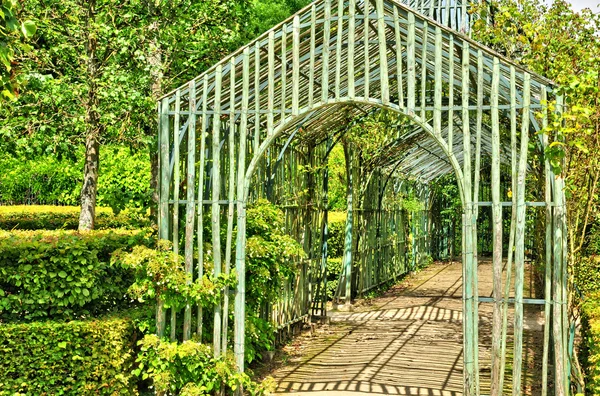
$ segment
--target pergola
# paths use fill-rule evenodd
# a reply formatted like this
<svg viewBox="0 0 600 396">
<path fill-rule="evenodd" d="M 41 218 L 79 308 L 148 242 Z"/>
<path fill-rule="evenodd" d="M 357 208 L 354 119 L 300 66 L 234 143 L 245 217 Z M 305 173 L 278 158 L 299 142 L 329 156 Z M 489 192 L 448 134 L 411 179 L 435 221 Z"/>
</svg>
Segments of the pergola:
<svg viewBox="0 0 600 396">
<path fill-rule="evenodd" d="M 542 385 L 544 395 L 553 387 L 556 395 L 568 395 L 569 383 L 565 202 L 562 177 L 553 174 L 547 160 L 541 166 L 545 186 L 538 202 L 525 202 L 526 176 L 535 165 L 528 156 L 530 144 L 542 156 L 551 139 L 560 142 L 561 136 L 548 128 L 550 118 L 563 110 L 563 100 L 550 80 L 529 71 L 469 38 L 470 25 L 477 17 L 462 0 L 338 0 L 319 0 L 226 58 L 189 83 L 164 96 L 159 103 L 160 187 L 159 238 L 173 240 L 175 252 L 183 251 L 186 271 L 202 277 L 204 242 L 210 242 L 216 275 L 235 265 L 239 279 L 235 294 L 235 332 L 233 346 L 239 370 L 244 368 L 246 206 L 253 187 L 263 177 L 263 161 L 276 148 L 281 150 L 278 161 L 291 144 L 303 144 L 329 152 L 334 132 L 360 117 L 383 109 L 400 114 L 410 121 L 410 127 L 402 128 L 395 139 L 381 147 L 374 164 L 385 174 L 395 173 L 410 176 L 425 184 L 452 171 L 456 176 L 463 205 L 462 241 L 463 247 L 464 395 L 479 395 L 478 330 L 478 305 L 482 300 L 477 293 L 477 222 L 479 206 L 492 206 L 494 275 L 491 394 L 501 396 L 504 377 L 510 285 L 502 280 L 504 259 L 508 273 L 514 267 L 514 328 L 513 395 L 521 394 L 521 372 L 523 352 L 523 305 L 529 303 L 544 304 L 546 320 Z M 525 258 L 526 207 L 535 205 L 545 209 L 545 299 L 532 301 L 523 297 Z M 228 305 L 227 294 L 222 305 L 215 307 L 214 342 L 216 355 L 227 347 L 226 331 L 221 336 Z M 181 314 L 184 340 L 191 337 L 193 322 L 201 333 L 201 307 L 196 320 L 189 305 L 183 313 L 171 312 L 171 334 Z M 351 295 L 352 247 L 352 200 L 350 195 L 345 260 L 348 299 Z M 491 202 L 481 202 L 479 189 L 482 158 L 489 159 L 491 166 Z M 500 169 L 509 169 L 513 194 L 510 202 L 503 202 L 500 190 Z M 503 257 L 503 207 L 511 208 L 509 254 Z M 166 311 L 160 303 L 157 314 L 158 334 L 163 335 L 167 326 Z M 310 295 L 304 295 L 295 317 L 308 315 Z M 210 213 L 213 231 L 206 236 L 200 224 L 205 213 Z M 222 241 L 220 223 L 227 222 L 228 235 Z M 554 372 L 549 374 L 548 363 L 553 350 Z M 230 236 L 237 226 L 236 241 Z"/>
</svg>

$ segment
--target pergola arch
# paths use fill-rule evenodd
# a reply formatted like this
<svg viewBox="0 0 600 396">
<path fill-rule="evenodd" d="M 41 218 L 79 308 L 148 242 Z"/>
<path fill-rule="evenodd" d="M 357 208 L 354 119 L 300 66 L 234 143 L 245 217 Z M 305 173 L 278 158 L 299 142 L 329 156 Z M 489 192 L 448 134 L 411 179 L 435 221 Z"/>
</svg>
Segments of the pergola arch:
<svg viewBox="0 0 600 396">
<path fill-rule="evenodd" d="M 179 253 L 181 238 L 187 272 L 202 276 L 204 241 L 210 241 L 216 274 L 235 265 L 240 276 L 235 299 L 235 331 L 234 348 L 239 369 L 243 370 L 244 356 L 245 235 L 246 207 L 252 177 L 267 149 L 283 135 L 292 140 L 301 128 L 304 139 L 315 141 L 329 135 L 330 129 L 377 107 L 407 116 L 417 128 L 404 134 L 380 156 L 403 174 L 418 176 L 426 182 L 452 171 L 456 174 L 463 204 L 463 288 L 465 395 L 479 394 L 478 333 L 477 254 L 476 247 L 478 206 L 492 205 L 494 228 L 494 329 L 492 351 L 492 395 L 502 394 L 506 331 L 500 329 L 508 311 L 507 287 L 503 283 L 502 206 L 512 206 L 509 264 L 515 259 L 515 347 L 513 394 L 521 393 L 524 243 L 526 207 L 525 188 L 530 137 L 549 124 L 549 101 L 556 101 L 555 112 L 562 111 L 563 98 L 556 94 L 552 82 L 521 67 L 466 36 L 477 15 L 469 12 L 467 1 L 409 0 L 318 0 L 227 58 L 195 79 L 163 97 L 159 103 L 160 193 L 159 238 L 173 240 L 175 252 Z M 555 361 L 554 381 L 556 395 L 568 394 L 568 371 L 566 291 L 566 232 L 562 179 L 552 173 L 547 160 L 544 168 L 545 198 L 530 205 L 546 207 L 546 276 L 545 317 L 548 324 L 552 317 Z M 481 157 L 491 158 L 492 202 L 480 202 L 479 185 Z M 511 166 L 513 198 L 510 203 L 501 201 L 499 184 L 501 163 Z M 227 299 L 221 307 L 215 307 L 215 354 L 227 347 L 227 339 L 219 337 L 220 325 L 226 326 Z M 547 392 L 550 326 L 546 326 L 545 357 L 542 384 Z M 183 311 L 183 339 L 188 339 L 192 331 L 192 306 Z M 158 333 L 163 336 L 166 326 L 166 310 L 159 304 L 157 315 Z M 204 235 L 201 224 L 204 214 L 211 212 L 212 235 Z M 537 148 L 542 153 L 549 143 L 549 134 L 541 134 Z M 221 242 L 220 224 L 225 216 L 229 237 Z M 401 143 L 404 139 L 419 143 L 408 151 Z M 172 335 L 177 322 L 177 311 L 171 313 Z M 238 230 L 235 245 L 231 238 L 234 222 Z M 201 334 L 202 313 L 199 308 L 197 327 Z M 179 206 L 185 205 L 185 216 Z"/>
<path fill-rule="evenodd" d="M 433 133 L 433 128 L 414 114 L 410 115 L 402 112 L 400 107 L 392 103 L 385 105 L 377 98 L 355 98 L 344 103 L 361 105 L 364 104 L 374 106 L 401 114 L 409 118 L 411 122 L 417 125 L 425 131 L 431 139 L 433 139 L 442 150 L 447 153 L 449 160 L 456 175 L 462 202 L 466 200 L 464 196 L 464 187 L 462 181 L 462 169 L 458 162 L 457 158 L 453 154 L 449 152 L 446 142 Z M 266 150 L 270 147 L 275 140 L 282 136 L 289 126 L 295 124 L 294 119 L 306 119 L 305 117 L 321 107 L 344 104 L 343 100 L 338 102 L 324 104 L 320 103 L 314 104 L 312 108 L 300 109 L 298 116 L 291 116 L 288 120 L 277 127 L 270 136 L 262 142 L 258 150 L 253 156 L 246 170 L 244 181 L 246 188 L 242 199 L 247 201 L 251 179 Z"/>
</svg>

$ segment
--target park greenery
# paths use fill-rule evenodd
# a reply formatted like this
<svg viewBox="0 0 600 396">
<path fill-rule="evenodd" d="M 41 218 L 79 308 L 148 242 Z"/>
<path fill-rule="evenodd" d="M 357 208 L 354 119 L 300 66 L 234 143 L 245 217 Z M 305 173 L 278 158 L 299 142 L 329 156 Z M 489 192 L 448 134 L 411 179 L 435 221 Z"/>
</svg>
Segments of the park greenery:
<svg viewBox="0 0 600 396">
<path fill-rule="evenodd" d="M 306 0 L 27 0 L 0 0 L 0 212 L 0 354 L 5 357 L 0 374 L 0 395 L 48 392 L 113 394 L 142 392 L 152 387 L 165 394 L 198 395 L 240 387 L 257 394 L 268 393 L 272 383 L 255 384 L 249 375 L 237 373 L 231 356 L 213 357 L 207 342 L 213 329 L 207 326 L 199 339 L 178 344 L 155 336 L 152 306 L 160 296 L 170 307 L 200 302 L 208 316 L 221 289 L 235 286 L 235 272 L 190 281 L 185 272 L 182 258 L 157 241 L 155 224 L 158 178 L 156 127 L 156 101 L 163 95 L 201 73 L 223 57 L 310 3 Z M 561 126 L 565 143 L 549 147 L 546 154 L 556 172 L 564 175 L 566 180 L 572 315 L 584 323 L 582 362 L 588 392 L 600 392 L 600 171 L 600 16 L 589 11 L 575 12 L 565 0 L 557 0 L 549 7 L 543 1 L 493 0 L 476 10 L 484 17 L 474 25 L 473 38 L 531 70 L 555 81 L 567 98 L 568 111 L 553 126 Z M 261 306 L 277 299 L 283 282 L 297 274 L 293 259 L 305 255 L 302 246 L 285 232 L 282 209 L 261 199 L 248 209 L 247 238 L 247 362 L 259 360 L 262 352 L 276 347 L 275 328 L 261 314 Z M 407 120 L 383 111 L 352 124 L 328 157 L 330 177 L 328 208 L 336 213 L 330 219 L 328 298 L 334 298 L 342 265 L 347 187 L 345 144 L 362 146 L 365 163 Z M 445 220 L 459 223 L 462 207 L 453 176 L 438 180 L 432 187 L 446 200 Z M 416 210 L 410 197 L 405 195 L 407 213 Z M 206 258 L 205 274 L 211 274 L 211 257 Z"/>
<path fill-rule="evenodd" d="M 597 154 L 600 140 L 600 16 L 587 9 L 575 13 L 566 0 L 555 0 L 550 7 L 540 0 L 530 1 L 500 0 L 491 3 L 482 11 L 493 19 L 493 24 L 485 24 L 483 19 L 476 23 L 473 37 L 531 70 L 547 77 L 556 82 L 566 96 L 568 109 L 563 118 L 564 143 L 560 146 L 550 147 L 546 153 L 554 167 L 558 167 L 558 160 L 564 159 L 564 168 L 554 170 L 564 175 L 566 184 L 569 243 L 568 250 L 572 285 L 570 299 L 575 319 L 582 313 L 589 312 L 591 322 L 598 321 L 597 308 L 587 300 L 597 300 L 600 287 L 600 265 L 597 237 L 600 224 L 600 196 L 598 192 L 600 175 L 600 158 Z M 594 395 L 599 388 L 600 378 L 596 370 L 588 371 L 588 390 Z M 598 343 L 598 325 L 592 325 L 587 340 L 597 357 Z M 596 367 L 597 358 L 588 362 L 587 367 Z"/>
</svg>

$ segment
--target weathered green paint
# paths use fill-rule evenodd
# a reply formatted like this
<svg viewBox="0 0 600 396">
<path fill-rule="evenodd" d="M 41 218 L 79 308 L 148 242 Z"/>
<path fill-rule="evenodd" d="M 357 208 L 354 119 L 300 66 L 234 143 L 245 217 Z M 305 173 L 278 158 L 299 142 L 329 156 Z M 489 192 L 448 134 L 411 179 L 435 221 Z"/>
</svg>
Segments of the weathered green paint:
<svg viewBox="0 0 600 396">
<path fill-rule="evenodd" d="M 213 273 L 214 277 L 220 275 L 222 271 L 220 228 L 220 223 L 221 211 L 219 203 L 221 187 L 221 160 L 220 139 L 221 117 L 221 89 L 223 73 L 221 65 L 218 65 L 216 71 L 215 88 L 215 99 L 214 112 L 212 124 L 212 172 L 211 176 L 212 180 L 212 190 L 211 219 L 212 237 Z M 222 310 L 221 302 L 218 302 L 214 307 L 213 338 L 213 346 L 215 356 L 220 356 L 221 352 L 221 332 Z"/>
<path fill-rule="evenodd" d="M 552 82 L 528 72 L 456 31 L 467 32 L 476 15 L 468 13 L 467 2 L 456 3 L 458 12 L 451 15 L 449 3 L 420 1 L 414 9 L 393 0 L 337 1 L 333 16 L 331 0 L 319 0 L 161 100 L 159 111 L 160 185 L 159 238 L 173 240 L 175 252 L 184 251 L 186 270 L 201 278 L 207 249 L 210 245 L 215 274 L 229 269 L 233 259 L 233 231 L 236 224 L 235 263 L 239 279 L 235 295 L 233 348 L 239 369 L 244 370 L 246 203 L 259 197 L 301 197 L 285 206 L 285 228 L 303 244 L 308 259 L 298 263 L 298 274 L 284 283 L 280 300 L 271 302 L 264 313 L 282 333 L 290 333 L 292 324 L 307 319 L 313 302 L 323 290 L 312 278 L 325 268 L 327 205 L 318 188 L 327 189 L 321 172 L 301 174 L 300 169 L 323 167 L 327 157 L 327 140 L 336 138 L 353 119 L 379 107 L 406 115 L 416 128 L 412 148 L 403 148 L 366 171 L 357 147 L 351 147 L 348 154 L 353 154 L 344 258 L 345 301 L 407 271 L 406 255 L 409 237 L 403 228 L 413 229 L 412 241 L 414 264 L 419 264 L 438 247 L 431 244 L 434 223 L 431 211 L 432 197 L 425 183 L 451 171 L 456 174 L 463 206 L 463 257 L 464 395 L 479 395 L 478 338 L 477 222 L 482 158 L 491 157 L 494 269 L 494 310 L 492 344 L 492 395 L 503 394 L 506 355 L 514 355 L 513 394 L 521 393 L 523 280 L 525 228 L 524 181 L 528 170 L 527 145 L 531 127 L 538 128 L 531 111 L 546 111 L 541 98 L 555 98 Z M 543 392 L 550 393 L 549 384 L 556 383 L 556 394 L 565 394 L 568 388 L 566 223 L 564 209 L 564 181 L 546 172 L 546 279 L 545 319 L 550 320 L 545 329 Z M 505 281 L 502 285 L 502 199 L 499 187 L 501 168 L 511 158 L 512 212 Z M 215 308 L 213 341 L 216 356 L 228 349 L 227 296 Z M 516 270 L 515 354 L 507 351 L 507 316 L 513 260 Z M 425 207 L 407 217 L 392 204 L 394 194 L 412 187 Z M 183 324 L 183 339 L 191 338 L 191 307 L 185 307 L 181 324 L 176 321 L 178 312 L 172 311 L 172 337 Z M 552 380 L 548 371 L 550 329 L 558 358 Z M 157 331 L 162 336 L 166 329 L 164 305 L 160 302 L 157 308 Z M 185 246 L 180 246 L 180 209 L 185 204 Z M 207 236 L 202 230 L 202 220 L 209 205 L 212 227 Z M 408 175 L 422 181 L 409 187 L 399 181 Z M 198 306 L 197 335 L 202 335 L 202 309 Z M 517 120 L 521 121 L 521 150 L 517 151 Z M 221 235 L 220 218 L 227 219 L 227 235 Z M 510 144 L 502 128 L 510 121 Z M 400 130 L 397 143 L 402 143 L 405 132 Z M 194 247 L 198 250 L 198 262 L 194 264 Z M 187 149 L 178 142 L 186 137 Z M 196 137 L 196 116 L 200 122 Z"/>
<path fill-rule="evenodd" d="M 491 396 L 502 396 L 502 391 L 500 381 L 501 346 L 502 304 L 502 253 L 503 249 L 502 236 L 502 208 L 500 202 L 500 136 L 498 102 L 499 78 L 499 60 L 495 57 L 493 63 L 493 69 L 491 93 L 491 103 L 492 109 L 491 113 L 492 131 L 492 161 L 491 165 L 492 171 L 491 181 L 492 195 L 493 249 L 493 293 L 494 303 L 492 333 L 492 358 L 491 391 Z"/>
<path fill-rule="evenodd" d="M 187 149 L 188 153 L 187 172 L 187 185 L 191 186 L 195 185 L 196 169 L 196 117 L 195 113 L 196 107 L 196 88 L 194 83 L 190 83 L 189 90 L 190 94 L 189 107 L 188 145 Z M 194 264 L 193 262 L 194 244 L 195 204 L 194 189 L 189 188 L 187 192 L 186 217 L 185 228 L 185 270 L 189 277 L 188 284 L 192 282 Z M 183 341 L 191 339 L 192 306 L 188 303 L 185 308 L 183 326 Z"/>
<path fill-rule="evenodd" d="M 529 141 L 529 128 L 530 116 L 529 112 L 530 90 L 530 75 L 525 73 L 523 83 L 523 95 L 524 107 L 522 115 L 521 142 L 518 170 L 517 183 L 517 210 L 515 232 L 515 300 L 514 327 L 514 343 L 513 376 L 513 396 L 522 395 L 521 385 L 522 365 L 523 333 L 523 288 L 525 261 L 524 243 L 525 239 L 525 176 L 527 168 L 527 157 Z"/>
</svg>

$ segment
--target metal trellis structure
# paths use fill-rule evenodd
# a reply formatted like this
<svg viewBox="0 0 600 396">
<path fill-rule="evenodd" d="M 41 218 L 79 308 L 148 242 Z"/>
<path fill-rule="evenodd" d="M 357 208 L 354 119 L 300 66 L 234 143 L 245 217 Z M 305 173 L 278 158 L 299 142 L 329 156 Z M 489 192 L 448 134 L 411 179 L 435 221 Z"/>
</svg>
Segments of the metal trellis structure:
<svg viewBox="0 0 600 396">
<path fill-rule="evenodd" d="M 309 315 L 320 295 L 311 279 L 321 279 L 327 256 L 327 172 L 300 176 L 298 167 L 325 164 L 332 142 L 348 122 L 382 110 L 397 113 L 409 121 L 394 140 L 383 145 L 370 165 L 374 176 L 361 175 L 359 161 L 352 155 L 344 259 L 345 299 L 411 269 L 406 263 L 407 214 L 392 205 L 392 195 L 401 191 L 402 178 L 417 180 L 425 210 L 410 223 L 421 231 L 421 241 L 413 244 L 413 255 L 429 253 L 435 248 L 429 230 L 433 226 L 427 184 L 442 175 L 455 173 L 463 209 L 462 218 L 464 395 L 481 395 L 479 375 L 478 303 L 477 254 L 477 226 L 480 207 L 491 207 L 493 271 L 493 314 L 491 395 L 502 395 L 507 355 L 512 355 L 512 394 L 522 394 L 523 334 L 524 281 L 527 207 L 540 207 L 545 210 L 544 305 L 545 328 L 541 393 L 569 394 L 566 231 L 563 178 L 553 174 L 547 160 L 542 166 L 543 189 L 537 202 L 526 202 L 526 176 L 536 167 L 529 155 L 531 144 L 541 156 L 550 142 L 562 140 L 557 133 L 539 133 L 563 107 L 564 100 L 556 91 L 552 82 L 527 70 L 469 38 L 469 26 L 477 17 L 463 0 L 319 0 L 226 58 L 195 79 L 164 96 L 159 103 L 160 190 L 159 237 L 173 241 L 175 251 L 184 253 L 186 271 L 201 278 L 205 257 L 210 254 L 216 275 L 235 267 L 239 276 L 234 301 L 234 351 L 239 369 L 244 370 L 245 315 L 246 211 L 248 202 L 256 196 L 308 190 L 308 194 L 294 200 L 285 216 L 289 228 L 310 254 L 298 276 L 285 289 L 286 303 L 271 312 L 278 326 L 284 327 Z M 158 334 L 163 336 L 170 325 L 172 338 L 180 325 L 184 341 L 194 332 L 202 334 L 203 308 L 187 306 L 182 313 L 166 309 L 159 303 L 157 315 Z M 228 294 L 215 308 L 213 326 L 215 355 L 230 347 L 227 338 Z M 482 158 L 489 160 L 489 201 L 480 200 Z M 514 310 L 514 346 L 511 354 L 507 354 L 508 309 Z M 511 201 L 501 200 L 501 168 L 513 192 Z M 503 250 L 503 223 L 510 219 L 509 248 Z M 503 265 L 509 274 L 514 271 L 514 296 L 509 282 L 503 282 Z M 203 218 L 210 217 L 210 232 L 204 232 Z M 221 223 L 228 225 L 226 235 L 221 234 Z"/>
</svg>

